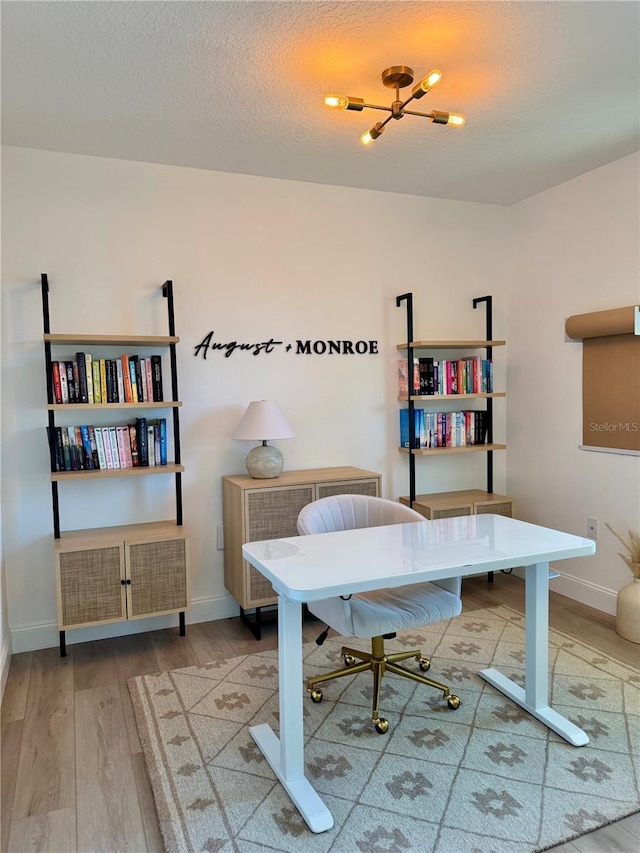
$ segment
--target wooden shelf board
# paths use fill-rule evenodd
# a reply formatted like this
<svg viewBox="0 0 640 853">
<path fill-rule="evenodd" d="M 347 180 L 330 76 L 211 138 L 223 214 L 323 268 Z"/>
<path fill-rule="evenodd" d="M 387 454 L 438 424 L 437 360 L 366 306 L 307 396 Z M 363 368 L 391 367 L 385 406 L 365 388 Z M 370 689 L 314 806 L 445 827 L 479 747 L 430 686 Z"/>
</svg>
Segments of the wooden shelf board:
<svg viewBox="0 0 640 853">
<path fill-rule="evenodd" d="M 126 525 L 63 531 L 59 539 L 54 539 L 55 551 L 62 552 L 90 546 L 94 547 L 98 546 L 103 547 L 113 543 L 118 544 L 127 540 L 141 540 L 156 541 L 187 536 L 187 529 L 173 521 L 155 521 Z"/>
<path fill-rule="evenodd" d="M 470 445 L 455 447 L 421 448 L 410 451 L 410 448 L 399 447 L 400 452 L 408 454 L 411 452 L 416 455 L 440 455 L 453 453 L 476 452 L 484 452 L 498 450 L 506 450 L 506 445 L 502 444 L 485 444 L 483 445 Z"/>
<path fill-rule="evenodd" d="M 476 340 L 466 340 L 446 341 L 428 340 L 426 341 L 414 341 L 410 343 L 411 348 L 432 349 L 479 349 L 488 347 L 505 346 L 507 341 L 503 340 L 486 340 L 482 341 Z M 397 350 L 405 350 L 409 347 L 406 342 L 397 345 Z"/>
<path fill-rule="evenodd" d="M 96 470 L 82 470 L 58 472 L 53 472 L 50 474 L 51 482 L 56 481 L 60 482 L 75 479 L 96 479 L 129 476 L 142 476 L 158 474 L 172 474 L 184 472 L 184 466 L 171 463 L 163 466 L 146 466 L 127 468 Z"/>
<path fill-rule="evenodd" d="M 183 406 L 181 401 L 155 401 L 153 402 L 129 403 L 109 403 L 99 404 L 77 403 L 47 404 L 46 410 L 63 411 L 67 410 L 124 409 L 166 408 L 174 408 Z"/>
<path fill-rule="evenodd" d="M 486 393 L 452 394 L 444 395 L 439 394 L 423 395 L 412 395 L 408 397 L 405 395 L 399 395 L 397 399 L 401 402 L 406 402 L 410 399 L 428 402 L 436 402 L 442 400 L 450 400 L 476 398 L 488 398 L 505 397 L 507 392 L 488 392 Z"/>
<path fill-rule="evenodd" d="M 129 335 L 101 335 L 79 334 L 62 334 L 44 333 L 43 340 L 53 345 L 83 345 L 106 346 L 134 346 L 145 347 L 166 346 L 179 343 L 180 338 L 176 336 L 151 336 Z"/>
</svg>

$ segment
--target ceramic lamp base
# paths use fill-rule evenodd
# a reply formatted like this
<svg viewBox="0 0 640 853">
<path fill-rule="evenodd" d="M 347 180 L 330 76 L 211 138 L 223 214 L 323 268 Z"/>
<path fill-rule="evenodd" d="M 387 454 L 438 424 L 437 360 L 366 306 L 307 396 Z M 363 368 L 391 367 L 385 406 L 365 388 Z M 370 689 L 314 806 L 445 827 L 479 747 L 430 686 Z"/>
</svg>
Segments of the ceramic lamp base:
<svg viewBox="0 0 640 853">
<path fill-rule="evenodd" d="M 640 578 L 634 578 L 634 580 L 619 591 L 617 595 L 616 630 L 619 635 L 628 640 L 635 643 L 640 643 Z"/>
<path fill-rule="evenodd" d="M 246 457 L 246 467 L 249 474 L 252 478 L 259 479 L 266 479 L 277 478 L 283 470 L 283 458 L 282 454 L 276 447 L 265 444 L 254 447 L 250 450 Z"/>
</svg>

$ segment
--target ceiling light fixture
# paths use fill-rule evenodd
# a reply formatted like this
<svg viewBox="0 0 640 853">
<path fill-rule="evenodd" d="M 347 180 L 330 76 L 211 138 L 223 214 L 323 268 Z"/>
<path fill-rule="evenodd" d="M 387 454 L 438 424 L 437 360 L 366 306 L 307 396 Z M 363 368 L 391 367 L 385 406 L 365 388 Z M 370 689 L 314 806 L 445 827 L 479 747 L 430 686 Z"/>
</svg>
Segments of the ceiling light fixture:
<svg viewBox="0 0 640 853">
<path fill-rule="evenodd" d="M 411 96 L 405 101 L 400 101 L 400 89 L 412 85 L 414 78 L 413 69 L 407 66 L 393 66 L 384 70 L 381 75 L 383 86 L 396 89 L 396 98 L 389 107 L 365 103 L 363 99 L 330 94 L 325 97 L 325 105 L 331 108 L 361 111 L 366 108 L 381 110 L 391 113 L 384 121 L 377 123 L 360 137 L 363 145 L 369 145 L 383 133 L 385 126 L 392 118 L 399 120 L 405 115 L 411 115 L 429 118 L 433 123 L 461 127 L 465 124 L 465 117 L 460 114 L 435 110 L 430 113 L 424 113 L 405 109 L 411 101 L 420 99 L 438 83 L 442 76 L 440 71 L 432 69 L 411 91 Z"/>
</svg>

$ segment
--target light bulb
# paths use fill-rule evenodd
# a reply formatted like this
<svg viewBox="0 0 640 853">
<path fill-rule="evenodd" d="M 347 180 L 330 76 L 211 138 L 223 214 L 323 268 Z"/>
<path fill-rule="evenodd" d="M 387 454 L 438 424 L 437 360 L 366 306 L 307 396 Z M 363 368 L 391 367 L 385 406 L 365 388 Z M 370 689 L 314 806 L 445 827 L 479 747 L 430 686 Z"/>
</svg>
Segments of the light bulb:
<svg viewBox="0 0 640 853">
<path fill-rule="evenodd" d="M 442 72 L 438 70 L 433 70 L 419 83 L 412 89 L 412 94 L 414 98 L 419 99 L 429 92 L 432 87 L 437 83 L 438 83 L 442 76 Z"/>
<path fill-rule="evenodd" d="M 344 96 L 339 96 L 330 94 L 325 97 L 325 105 L 331 108 L 336 108 L 347 109 L 349 102 L 349 98 Z"/>
<path fill-rule="evenodd" d="M 465 123 L 465 118 L 462 114 L 450 113 L 442 111 L 433 110 L 431 114 L 432 121 L 435 123 L 449 125 L 456 127 L 462 127 Z"/>
<path fill-rule="evenodd" d="M 374 127 L 367 131 L 362 135 L 360 140 L 363 145 L 369 145 L 376 139 L 381 135 L 384 129 L 381 124 L 382 123 L 377 123 Z"/>
</svg>

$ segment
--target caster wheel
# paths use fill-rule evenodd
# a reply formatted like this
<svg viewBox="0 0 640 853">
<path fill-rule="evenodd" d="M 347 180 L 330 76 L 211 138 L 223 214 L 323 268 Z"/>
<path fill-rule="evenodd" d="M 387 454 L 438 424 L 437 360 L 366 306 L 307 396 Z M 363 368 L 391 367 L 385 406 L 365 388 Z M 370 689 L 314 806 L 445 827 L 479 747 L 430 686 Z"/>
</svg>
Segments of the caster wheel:
<svg viewBox="0 0 640 853">
<path fill-rule="evenodd" d="M 355 658 L 351 655 L 345 654 L 347 655 L 343 655 L 343 659 L 345 667 L 349 667 L 354 665 L 355 663 Z"/>
<path fill-rule="evenodd" d="M 420 658 L 418 659 L 419 665 L 419 667 L 422 672 L 425 672 L 429 670 L 431 665 L 430 660 L 431 659 L 425 658 Z"/>
<path fill-rule="evenodd" d="M 318 689 L 312 689 L 310 692 L 310 696 L 313 702 L 317 704 L 321 702 L 323 698 L 323 692 Z"/>
<path fill-rule="evenodd" d="M 447 704 L 450 709 L 455 710 L 459 708 L 460 704 L 460 698 L 457 696 L 452 694 L 447 697 Z"/>
<path fill-rule="evenodd" d="M 389 722 L 384 718 L 379 718 L 374 724 L 375 728 L 378 733 L 383 734 L 387 732 L 389 727 Z"/>
</svg>

